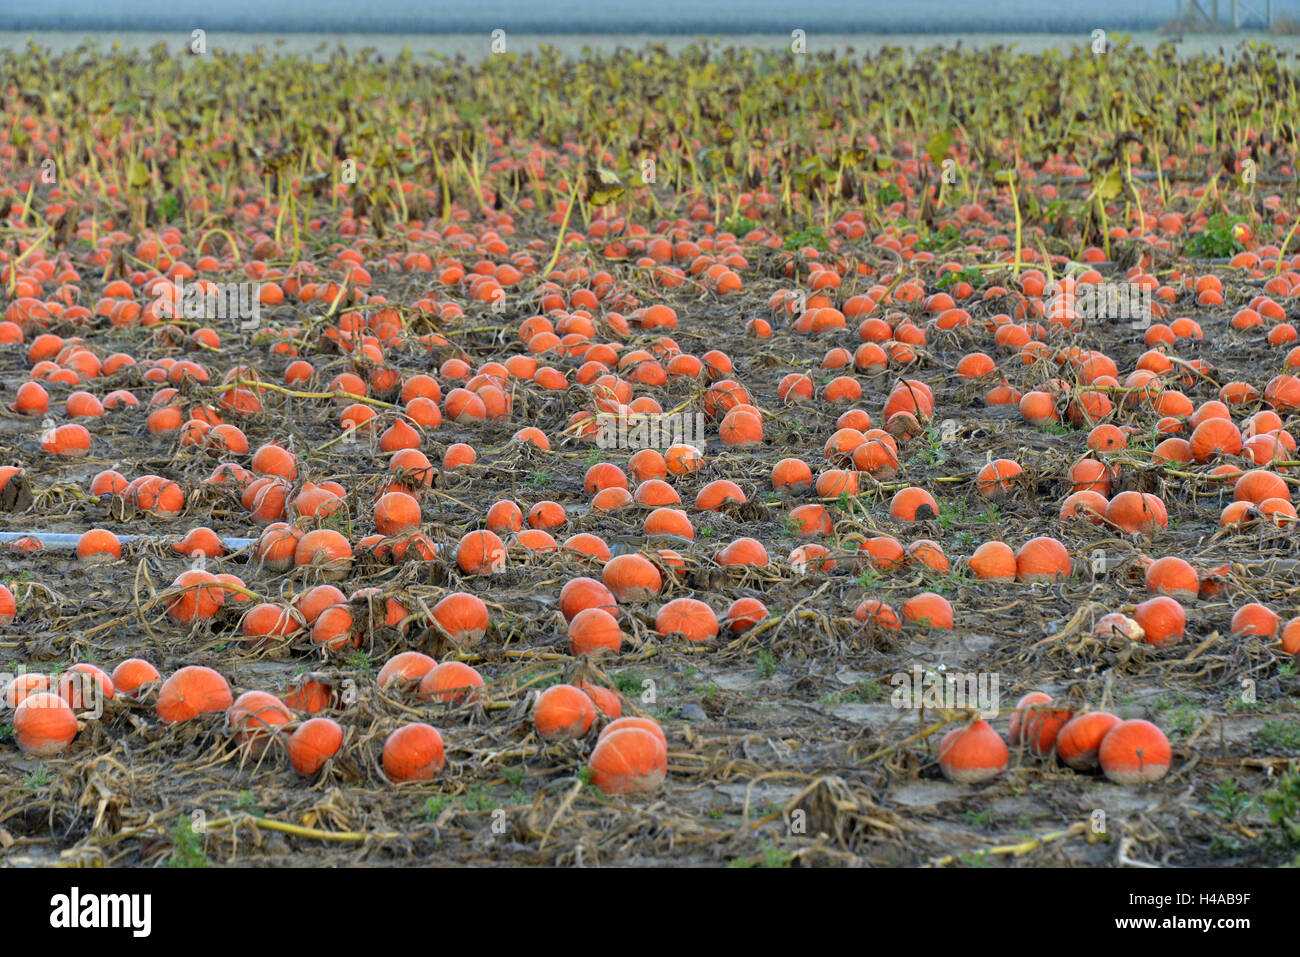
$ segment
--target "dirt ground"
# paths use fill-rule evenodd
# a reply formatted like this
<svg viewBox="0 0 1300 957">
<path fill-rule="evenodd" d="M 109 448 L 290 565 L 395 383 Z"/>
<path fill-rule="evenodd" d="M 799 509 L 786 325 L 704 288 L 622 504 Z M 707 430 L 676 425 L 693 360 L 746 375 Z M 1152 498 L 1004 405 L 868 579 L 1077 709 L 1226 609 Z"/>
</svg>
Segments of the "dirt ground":
<svg viewBox="0 0 1300 957">
<path fill-rule="evenodd" d="M 238 747 L 222 713 L 160 724 L 153 696 L 110 699 L 57 757 L 25 756 L 0 712 L 0 864 L 163 867 L 443 864 L 541 866 L 1281 866 L 1300 854 L 1300 665 L 1273 640 L 1230 634 L 1235 609 L 1261 601 L 1285 621 L 1298 615 L 1300 524 L 1219 527 L 1233 480 L 1152 462 L 1154 412 L 1117 399 L 1113 422 L 1134 425 L 1114 489 L 1158 492 L 1170 524 L 1148 537 L 1058 516 L 1088 432 L 1066 425 L 1034 427 L 954 369 L 973 350 L 997 355 L 997 374 L 1023 392 L 1058 378 L 1079 385 L 1068 350 L 1104 350 L 1125 377 L 1146 350 L 1143 331 L 1121 322 L 1044 329 L 1042 354 L 994 348 L 991 317 L 1029 307 L 1020 294 L 983 296 L 989 286 L 1019 289 L 1010 255 L 1080 272 L 1085 259 L 1118 284 L 1137 266 L 1176 291 L 1168 316 L 1196 319 L 1205 338 L 1177 340 L 1170 352 L 1209 363 L 1199 377 L 1166 376 L 1196 404 L 1289 370 L 1261 324 L 1238 333 L 1230 321 L 1294 255 L 1296 80 L 1285 55 L 1254 46 L 1230 57 L 1135 49 L 1119 40 L 1109 53 L 877 49 L 861 60 L 727 46 L 565 59 L 558 53 L 433 61 L 342 50 L 318 61 L 198 52 L 1 54 L 7 124 L 0 124 L 0 312 L 25 322 L 26 344 L 0 344 L 0 462 L 27 470 L 0 487 L 0 531 L 147 533 L 116 562 L 87 566 L 65 552 L 0 550 L 0 575 L 17 598 L 17 621 L 0 627 L 0 671 L 46 673 L 143 656 L 165 676 L 188 664 L 216 668 L 235 690 L 285 694 L 311 674 L 335 688 L 345 746 L 317 779 L 296 777 L 279 738 L 260 754 Z M 393 565 L 359 553 L 342 589 L 378 588 L 412 613 L 399 630 L 359 605 L 364 641 L 354 653 L 327 655 L 307 638 L 246 644 L 234 608 L 186 630 L 165 613 L 172 581 L 193 563 L 170 546 L 195 526 L 250 539 L 262 531 L 233 492 L 203 484 L 221 457 L 148 431 L 147 359 L 201 360 L 212 384 L 183 379 L 180 406 L 219 406 L 221 377 L 242 365 L 267 384 L 260 413 L 232 415 L 253 448 L 278 441 L 297 454 L 298 482 L 337 479 L 348 491 L 341 530 L 354 543 L 373 530 L 373 502 L 389 462 L 371 438 L 340 435 L 340 399 L 320 394 L 341 371 L 372 371 L 326 338 L 350 311 L 372 319 L 381 303 L 302 297 L 304 284 L 350 283 L 360 262 L 401 323 L 382 357 L 402 378 L 431 373 L 456 356 L 473 368 L 527 351 L 519 326 L 542 311 L 553 266 L 565 309 L 589 292 L 596 341 L 652 350 L 665 333 L 691 356 L 723 349 L 764 420 L 760 447 L 724 447 L 709 421 L 703 469 L 674 479 L 696 539 L 645 539 L 641 504 L 594 513 L 582 478 L 596 462 L 627 466 L 632 449 L 600 449 L 565 432 L 573 415 L 595 407 L 576 356 L 555 347 L 539 356 L 576 383 L 559 392 L 513 377 L 509 418 L 429 429 L 421 449 L 437 464 L 453 442 L 473 444 L 476 464 L 436 474 L 420 505 L 438 560 Z M 799 335 L 772 296 L 822 288 L 843 308 L 880 282 L 873 308 L 913 318 L 928 338 L 878 376 L 854 372 L 875 426 L 897 380 L 918 377 L 934 389 L 934 419 L 900 445 L 901 474 L 883 483 L 861 473 L 861 495 L 830 499 L 832 569 L 796 571 L 790 497 L 772 490 L 772 465 L 790 455 L 821 473 L 842 406 L 823 400 L 828 349 L 860 346 L 854 313 L 842 330 Z M 1174 748 L 1170 773 L 1146 787 L 1123 787 L 1013 747 L 1008 770 L 978 787 L 947 782 L 936 759 L 941 736 L 972 717 L 966 708 L 899 707 L 900 682 L 958 674 L 996 684 L 1000 734 L 1023 694 L 1042 690 L 1067 706 L 1153 720 Z M 511 549 L 505 570 L 489 578 L 461 575 L 454 546 L 501 499 L 560 502 L 568 517 L 556 540 L 591 531 L 617 552 L 675 548 L 688 566 L 654 601 L 619 602 L 623 652 L 595 660 L 571 657 L 558 594 L 567 580 L 601 571 L 582 556 Z M 624 713 L 655 717 L 669 739 L 667 783 L 644 797 L 607 796 L 586 780 L 596 728 L 583 741 L 548 746 L 534 732 L 531 701 L 547 685 L 588 680 L 618 690 Z M 214 319 L 220 351 L 189 349 L 191 327 L 93 311 L 113 276 L 143 305 L 153 237 L 184 225 L 182 251 L 210 279 L 242 283 L 258 263 L 298 290 L 263 310 L 261 331 Z M 72 388 L 131 390 L 142 403 L 95 419 L 87 458 L 44 454 L 44 420 L 10 412 L 16 390 L 34 373 L 26 348 L 39 331 L 84 339 L 100 358 L 126 351 L 140 363 L 76 387 L 46 381 L 54 424 Z M 1097 618 L 1146 599 L 1141 559 L 1167 555 L 1230 571 L 1218 596 L 1189 601 L 1186 637 L 1169 648 L 1092 635 Z M 456 709 L 377 689 L 375 675 L 393 653 L 413 649 L 471 664 L 486 678 L 486 697 Z M 1074 575 L 1056 584 L 990 584 L 971 576 L 962 561 L 988 539 L 1018 545 L 1046 534 L 1069 547 Z M 747 631 L 694 645 L 655 632 L 659 605 L 689 594 L 719 615 L 741 596 L 761 599 L 770 615 Z M 380 765 L 384 739 L 411 720 L 432 723 L 446 740 L 447 766 L 432 782 L 393 785 Z M 87 495 L 91 477 L 104 469 L 174 478 L 187 494 L 183 514 L 167 520 Z M 865 596 L 900 606 L 924 590 L 944 594 L 957 613 L 954 631 L 864 631 L 852 615 Z M 876 534 L 937 541 L 952 564 L 946 573 L 915 563 L 885 574 L 856 567 L 861 543 Z M 431 624 L 429 608 L 457 589 L 486 601 L 493 624 L 480 646 L 454 649 Z M 18 258 L 76 269 L 75 283 L 46 276 L 31 289 L 81 306 L 81 320 L 34 317 L 12 281 Z M 245 550 L 216 561 L 266 600 L 289 600 L 315 580 L 263 569 Z M 945 330 L 923 304 L 951 262 L 971 324 Z M 704 411 L 705 378 L 636 389 L 668 410 Z M 890 496 L 912 484 L 934 495 L 939 514 L 906 527 L 889 518 Z M 978 469 L 999 456 L 1024 466 L 1007 498 L 991 503 L 975 487 Z M 676 310 L 677 328 L 623 333 L 609 318 L 660 302 Z M 760 539 L 772 560 L 763 568 L 718 565 L 717 549 L 742 535 Z M 693 507 L 696 492 L 715 478 L 737 482 L 748 501 L 713 514 Z M 265 336 L 287 331 L 315 375 L 298 391 L 281 386 L 289 361 Z M 471 280 L 516 263 L 502 311 L 477 298 Z M 787 405 L 777 385 L 791 371 L 813 377 L 816 400 Z M 1222 306 L 1202 306 L 1184 281 L 1205 272 L 1223 281 Z M 1293 322 L 1299 277 L 1270 292 Z M 1245 237 L 1262 251 L 1252 265 L 1227 267 Z M 550 451 L 512 438 L 529 424 L 547 433 Z M 913 299 L 886 300 L 904 279 L 924 284 Z M 59 193 L 37 178 L 55 154 Z M 841 283 L 814 286 L 813 257 Z M 748 319 L 771 321 L 770 339 L 749 333 Z M 1292 486 L 1299 461 L 1272 463 Z M 430 352 L 416 336 L 445 336 Z"/>
<path fill-rule="evenodd" d="M 627 651 L 596 666 L 567 656 L 558 589 L 584 568 L 573 555 L 512 563 L 488 586 L 460 578 L 448 549 L 498 499 L 559 501 L 571 515 L 564 532 L 593 531 L 618 550 L 639 547 L 642 507 L 593 515 L 581 484 L 588 465 L 620 456 L 571 441 L 547 453 L 509 441 L 519 422 L 556 422 L 574 399 L 517 387 L 513 421 L 469 430 L 444 422 L 425 449 L 435 463 L 450 442 L 473 441 L 481 455 L 474 467 L 438 475 L 423 517 L 442 554 L 433 565 L 360 566 L 348 586 L 376 585 L 416 607 L 461 584 L 489 602 L 496 629 L 468 661 L 488 677 L 488 702 L 447 711 L 377 693 L 372 674 L 396 650 L 447 651 L 418 621 L 405 638 L 381 626 L 346 660 L 326 659 L 308 643 L 247 650 L 224 619 L 184 633 L 167 619 L 157 595 L 190 563 L 165 547 L 129 548 L 120 563 L 88 568 L 58 553 L 0 557 L 23 614 L 0 635 L 4 669 L 55 671 L 76 660 L 111 666 L 130 655 L 151 659 L 164 674 L 184 664 L 208 664 L 229 677 L 233 688 L 281 691 L 310 669 L 353 691 L 345 750 L 318 782 L 304 783 L 288 769 L 278 743 L 259 760 L 236 749 L 217 714 L 170 729 L 157 723 L 150 702 L 110 701 L 64 756 L 36 761 L 9 746 L 0 751 L 0 839 L 6 864 L 293 864 L 832 865 L 1254 865 L 1286 860 L 1260 799 L 1300 754 L 1296 667 L 1260 640 L 1228 638 L 1232 607 L 1247 597 L 1293 610 L 1295 532 L 1208 533 L 1191 519 L 1232 496 L 1195 500 L 1141 461 L 1138 442 L 1124 459 L 1124 486 L 1163 491 L 1171 526 L 1157 537 L 1161 552 L 1233 562 L 1230 597 L 1193 603 L 1188 640 L 1164 651 L 1091 638 L 1092 621 L 1128 601 L 1137 557 L 1150 543 L 1055 519 L 1075 443 L 984 408 L 979 390 L 943 372 L 974 346 L 959 332 L 932 337 L 924 363 L 947 425 L 905 445 L 900 480 L 839 502 L 833 539 L 846 559 L 862 536 L 901 531 L 888 517 L 888 494 L 902 483 L 941 490 L 939 518 L 907 530 L 903 541 L 932 537 L 954 558 L 993 536 L 1014 543 L 1048 532 L 1069 545 L 1079 573 L 1059 586 L 987 586 L 959 572 L 859 576 L 845 559 L 831 572 L 796 576 L 785 562 L 737 571 L 712 565 L 713 545 L 744 534 L 762 539 L 775 559 L 799 543 L 784 522 L 789 503 L 771 490 L 767 472 L 777 456 L 818 454 L 839 409 L 783 406 L 774 393 L 781 375 L 807 367 L 827 342 L 783 331 L 757 346 L 734 317 L 762 312 L 767 293 L 758 287 L 725 308 L 669 295 L 682 320 L 674 336 L 688 353 L 723 348 L 769 418 L 760 452 L 735 451 L 710 441 L 705 470 L 677 481 L 684 501 L 715 477 L 736 480 L 751 501 L 700 522 L 684 582 L 667 581 L 664 597 L 692 594 L 720 610 L 742 595 L 763 599 L 773 616 L 744 635 L 694 647 L 660 641 L 652 626 L 658 602 L 626 605 Z M 998 676 L 1004 733 L 1012 702 L 1029 690 L 1159 723 L 1174 744 L 1174 768 L 1158 784 L 1134 790 L 1060 768 L 1014 749 L 1010 770 L 988 786 L 964 787 L 944 781 L 935 762 L 936 727 L 962 716 L 893 706 L 894 677 L 914 667 Z M 99 468 L 158 473 L 196 489 L 214 460 L 145 433 L 140 413 L 110 413 L 113 456 L 57 463 L 38 453 L 35 423 L 8 413 L 0 424 L 0 455 L 28 464 L 35 502 L 0 521 L 5 530 L 106 528 L 167 538 L 199 523 L 251 538 L 260 530 L 234 501 L 193 493 L 181 523 L 127 515 L 83 491 Z M 590 743 L 545 747 L 531 730 L 530 692 L 552 683 L 585 677 L 603 679 L 623 692 L 625 712 L 655 716 L 670 736 L 669 784 L 641 801 L 603 796 L 578 776 Z M 265 412 L 244 425 L 252 445 L 281 437 L 289 420 L 303 478 L 345 477 L 352 514 L 369 517 L 358 476 L 372 481 L 382 457 L 365 441 L 338 443 L 333 405 L 268 393 Z M 945 593 L 959 612 L 952 636 L 863 634 L 849 615 L 866 593 L 897 603 L 921 589 Z M 384 782 L 377 755 L 387 732 L 416 717 L 436 725 L 446 738 L 449 767 L 434 783 L 396 786 Z M 522 317 L 482 312 L 444 353 L 501 359 Z M 1026 467 L 1022 487 L 997 506 L 986 504 L 969 480 L 989 452 L 1013 456 Z M 1227 335 L 1201 344 L 1220 381 L 1247 377 L 1263 359 L 1257 348 Z M 259 593 L 280 594 L 302 586 L 233 556 L 223 560 Z M 225 355 L 279 382 L 287 359 L 277 365 L 225 333 Z M 1141 333 L 1118 325 L 1103 346 L 1123 369 L 1142 351 Z M 893 377 L 863 377 L 863 408 L 878 409 Z M 5 397 L 26 377 L 20 353 L 2 353 Z M 700 385 L 668 385 L 664 404 L 700 400 Z M 103 387 L 141 389 L 139 373 L 127 369 Z M 398 361 L 405 372 L 440 363 L 412 354 Z M 323 381 L 349 363 L 323 357 Z M 123 349 L 144 347 L 137 332 L 121 333 Z M 1188 308 L 1204 326 L 1224 319 Z"/>
</svg>

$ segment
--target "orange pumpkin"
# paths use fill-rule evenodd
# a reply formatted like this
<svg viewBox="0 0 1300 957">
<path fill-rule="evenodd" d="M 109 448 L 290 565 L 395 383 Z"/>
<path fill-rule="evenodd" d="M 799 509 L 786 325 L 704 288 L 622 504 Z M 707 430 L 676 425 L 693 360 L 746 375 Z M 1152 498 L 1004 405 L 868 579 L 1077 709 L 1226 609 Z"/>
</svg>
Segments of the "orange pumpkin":
<svg viewBox="0 0 1300 957">
<path fill-rule="evenodd" d="M 940 767 L 946 779 L 959 784 L 978 784 L 996 777 L 1006 769 L 1009 754 L 1007 745 L 1001 736 L 984 720 L 977 720 L 968 726 L 952 730 L 941 740 L 938 751 Z"/>
<path fill-rule="evenodd" d="M 1016 578 L 1022 582 L 1053 582 L 1070 577 L 1072 564 L 1066 547 L 1057 539 L 1047 536 L 1039 536 L 1025 543 L 1016 554 Z"/>
<path fill-rule="evenodd" d="M 156 705 L 156 712 L 161 721 L 172 723 L 180 723 L 191 719 L 203 713 L 225 711 L 233 704 L 230 687 L 224 678 L 213 669 L 203 666 L 186 666 L 174 673 L 163 683 Z"/>
<path fill-rule="evenodd" d="M 667 770 L 667 752 L 665 742 L 649 730 L 635 725 L 623 725 L 615 728 L 616 721 L 599 740 L 589 759 L 592 783 L 608 794 L 647 793 L 658 789 L 665 781 Z"/>
<path fill-rule="evenodd" d="M 38 757 L 52 756 L 65 750 L 77 734 L 78 726 L 74 711 L 61 697 L 47 692 L 38 692 L 25 697 L 13 712 L 13 737 L 23 752 Z"/>
<path fill-rule="evenodd" d="M 1157 726 L 1145 720 L 1133 719 L 1116 723 L 1103 738 L 1098 751 L 1099 763 L 1107 778 L 1120 785 L 1133 786 L 1158 780 L 1168 772 L 1172 758 L 1171 748 L 1165 735 Z"/>
<path fill-rule="evenodd" d="M 1134 609 L 1133 618 L 1143 630 L 1145 641 L 1159 648 L 1169 647 L 1178 642 L 1184 634 L 1186 623 L 1186 614 L 1181 604 L 1171 597 L 1161 595 L 1152 598 L 1140 604 Z"/>
<path fill-rule="evenodd" d="M 111 676 L 115 691 L 130 697 L 134 697 L 159 680 L 160 676 L 156 668 L 149 662 L 139 658 L 130 658 L 120 663 L 114 670 Z"/>
<path fill-rule="evenodd" d="M 603 608 L 612 615 L 617 615 L 617 602 L 611 591 L 602 583 L 594 579 L 584 576 L 572 579 L 562 587 L 559 598 L 560 609 L 567 622 L 571 621 L 581 611 L 594 607 Z"/>
<path fill-rule="evenodd" d="M 589 608 L 579 612 L 568 624 L 568 638 L 571 655 L 590 655 L 605 652 L 617 652 L 621 650 L 623 636 L 617 619 L 603 608 Z"/>
<path fill-rule="evenodd" d="M 381 668 L 376 678 L 377 687 L 384 689 L 392 685 L 399 691 L 417 687 L 426 674 L 437 666 L 437 662 L 429 656 L 417 651 L 404 651 L 390 658 Z"/>
<path fill-rule="evenodd" d="M 1200 590 L 1199 576 L 1194 568 L 1186 561 L 1176 556 L 1165 556 L 1153 562 L 1147 567 L 1145 575 L 1145 584 L 1148 591 L 1155 594 L 1164 595 L 1179 601 L 1189 601 L 1198 597 Z"/>
<path fill-rule="evenodd" d="M 678 598 L 663 605 L 656 614 L 655 629 L 661 636 L 680 635 L 693 642 L 703 641 L 717 636 L 719 628 L 716 616 L 710 607 L 702 601 L 689 598 Z"/>
<path fill-rule="evenodd" d="M 433 619 L 444 634 L 458 647 L 471 648 L 478 644 L 486 633 L 490 623 L 490 614 L 484 602 L 476 596 L 465 592 L 455 592 L 441 599 L 432 609 Z"/>
<path fill-rule="evenodd" d="M 951 604 L 943 596 L 930 592 L 924 592 L 910 598 L 902 605 L 902 614 L 909 624 L 928 629 L 952 630 L 954 623 L 954 614 Z"/>
<path fill-rule="evenodd" d="M 1026 716 L 1032 706 L 1042 704 L 1048 704 L 1054 699 L 1045 693 L 1036 691 L 1027 693 L 1017 702 L 1016 709 L 1010 718 L 1008 738 L 1011 746 L 1019 746 L 1022 742 L 1022 730 L 1025 726 Z"/>
<path fill-rule="evenodd" d="M 341 748 L 344 737 L 344 729 L 336 722 L 326 717 L 316 717 L 308 720 L 298 727 L 289 738 L 287 746 L 288 757 L 293 770 L 301 776 L 308 777 L 317 773 Z"/>
<path fill-rule="evenodd" d="M 998 541 L 989 541 L 980 545 L 968 560 L 968 565 L 972 573 L 980 580 L 995 582 L 1011 582 L 1017 578 L 1017 560 L 1015 552 L 1005 543 Z"/>
<path fill-rule="evenodd" d="M 250 691 L 242 694 L 233 702 L 227 713 L 227 720 L 238 742 L 262 745 L 292 719 L 290 711 L 279 698 L 266 692 Z"/>
<path fill-rule="evenodd" d="M 445 661 L 427 672 L 421 680 L 418 690 L 421 697 L 434 699 L 452 706 L 478 701 L 486 684 L 481 674 L 474 668 L 461 662 L 453 661 Z"/>
<path fill-rule="evenodd" d="M 602 575 L 603 582 L 618 602 L 645 601 L 658 594 L 662 586 L 662 577 L 658 568 L 643 555 L 631 553 L 614 556 L 605 566 Z"/>
<path fill-rule="evenodd" d="M 392 732 L 384 742 L 381 758 L 385 774 L 393 781 L 431 780 L 444 769 L 445 759 L 443 739 L 436 729 L 426 723 L 410 723 Z"/>
<path fill-rule="evenodd" d="M 546 689 L 538 695 L 533 708 L 534 728 L 545 741 L 555 741 L 581 738 L 588 732 L 595 717 L 595 707 L 590 698 L 581 690 L 573 685 L 559 684 Z"/>
<path fill-rule="evenodd" d="M 1057 753 L 1062 762 L 1074 770 L 1083 772 L 1096 771 L 1100 766 L 1099 750 L 1102 741 L 1110 730 L 1121 720 L 1110 712 L 1098 711 L 1081 713 L 1073 717 L 1061 728 L 1056 740 Z"/>
</svg>

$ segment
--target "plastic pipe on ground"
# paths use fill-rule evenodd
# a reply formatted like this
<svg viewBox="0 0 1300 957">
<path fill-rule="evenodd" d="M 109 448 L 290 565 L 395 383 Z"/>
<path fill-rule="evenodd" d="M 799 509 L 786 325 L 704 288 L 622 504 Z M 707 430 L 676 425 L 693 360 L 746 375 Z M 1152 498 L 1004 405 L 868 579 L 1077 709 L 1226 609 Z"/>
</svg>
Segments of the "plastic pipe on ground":
<svg viewBox="0 0 1300 957">
<path fill-rule="evenodd" d="M 34 538 L 50 551 L 75 550 L 81 535 L 76 533 L 29 531 L 31 532 L 0 532 L 0 544 L 8 544 L 20 538 Z M 123 545 L 140 543 L 151 544 L 165 544 L 175 540 L 155 536 L 126 534 L 116 536 Z M 256 543 L 257 539 L 239 538 L 222 538 L 221 542 L 228 551 L 237 551 Z"/>
</svg>

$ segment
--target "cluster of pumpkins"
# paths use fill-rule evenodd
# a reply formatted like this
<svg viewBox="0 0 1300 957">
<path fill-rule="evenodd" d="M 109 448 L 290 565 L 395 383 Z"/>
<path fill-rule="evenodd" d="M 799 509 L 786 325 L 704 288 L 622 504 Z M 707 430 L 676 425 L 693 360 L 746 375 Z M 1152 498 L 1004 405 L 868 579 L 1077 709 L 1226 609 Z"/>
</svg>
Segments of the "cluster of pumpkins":
<svg viewBox="0 0 1300 957">
<path fill-rule="evenodd" d="M 18 674 L 3 690 L 4 704 L 13 710 L 14 739 L 25 753 L 42 758 L 65 752 L 79 732 L 78 712 L 99 711 L 99 706 L 118 695 L 136 699 L 157 688 L 156 715 L 163 724 L 178 724 L 208 713 L 226 712 L 226 725 L 236 742 L 260 753 L 277 736 L 292 729 L 284 743 L 291 768 L 304 778 L 317 774 L 343 747 L 346 731 L 336 720 L 316 712 L 348 704 L 328 682 L 313 675 L 304 676 L 284 698 L 256 689 L 234 697 L 227 679 L 209 666 L 182 666 L 164 681 L 151 663 L 135 657 L 119 664 L 110 675 L 91 663 L 77 663 L 57 677 L 36 673 Z M 588 764 L 590 780 L 608 794 L 652 791 L 664 782 L 667 770 L 667 738 L 653 719 L 621 715 L 622 704 L 612 691 L 584 682 L 584 687 L 558 683 L 537 694 L 533 706 L 533 730 L 547 743 L 582 740 L 590 733 L 599 713 L 609 720 L 600 731 Z M 423 703 L 440 702 L 455 706 L 480 700 L 486 682 L 476 669 L 457 661 L 438 662 L 421 652 L 405 651 L 390 658 L 376 677 L 378 687 L 391 693 L 412 694 Z M 392 781 L 431 780 L 446 766 L 442 733 L 425 722 L 411 722 L 396 729 L 385 740 L 381 755 L 384 772 Z"/>
<path fill-rule="evenodd" d="M 1163 777 L 1169 770 L 1172 754 L 1167 737 L 1157 726 L 1143 719 L 1124 720 L 1106 711 L 1073 712 L 1052 704 L 1052 697 L 1042 692 L 1032 692 L 1021 698 L 1009 724 L 1010 746 L 1024 746 L 1035 757 L 1049 757 L 1054 753 L 1063 765 L 1083 774 L 1100 770 L 1113 783 L 1130 786 L 1153 782 Z M 976 784 L 994 779 L 1006 769 L 1009 759 L 1008 742 L 987 721 L 980 719 L 947 733 L 939 745 L 939 762 L 943 775 L 957 784 Z"/>
</svg>

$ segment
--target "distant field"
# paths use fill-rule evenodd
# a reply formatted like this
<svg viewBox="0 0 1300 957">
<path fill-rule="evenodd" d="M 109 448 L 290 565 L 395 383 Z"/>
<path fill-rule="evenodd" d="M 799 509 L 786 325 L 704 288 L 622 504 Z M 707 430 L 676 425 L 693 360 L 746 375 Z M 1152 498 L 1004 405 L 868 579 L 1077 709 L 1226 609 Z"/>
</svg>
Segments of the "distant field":
<svg viewBox="0 0 1300 957">
<path fill-rule="evenodd" d="M 491 54 L 489 33 L 426 34 L 362 33 L 340 34 L 314 33 L 252 33 L 214 30 L 208 32 L 211 46 L 234 53 L 247 53 L 261 47 L 272 53 L 305 57 L 327 56 L 341 45 L 350 52 L 372 47 L 380 56 L 393 57 L 409 47 L 413 55 L 462 56 L 474 62 Z M 1075 47 L 1087 48 L 1092 40 L 1090 33 L 891 33 L 862 34 L 808 32 L 808 52 L 851 49 L 866 54 L 889 46 L 920 51 L 936 47 L 977 49 L 1014 45 L 1019 52 L 1038 54 L 1051 49 L 1066 53 Z M 177 53 L 189 45 L 188 31 L 44 31 L 0 31 L 0 49 L 22 50 L 31 42 L 56 54 L 70 51 L 89 41 L 100 50 L 123 49 L 145 51 L 162 42 Z M 620 49 L 639 50 L 650 44 L 661 44 L 674 54 L 699 41 L 697 34 L 526 33 L 507 30 L 507 51 L 524 54 L 549 45 L 565 56 L 580 57 L 586 51 L 608 55 Z M 1245 44 L 1266 41 L 1283 51 L 1300 52 L 1300 37 L 1277 36 L 1256 31 L 1189 35 L 1177 40 L 1175 48 L 1180 56 L 1231 54 Z M 790 49 L 790 33 L 705 34 L 712 43 L 768 50 Z M 1148 31 L 1130 33 L 1133 44 L 1150 50 L 1172 38 L 1166 34 Z"/>
</svg>

